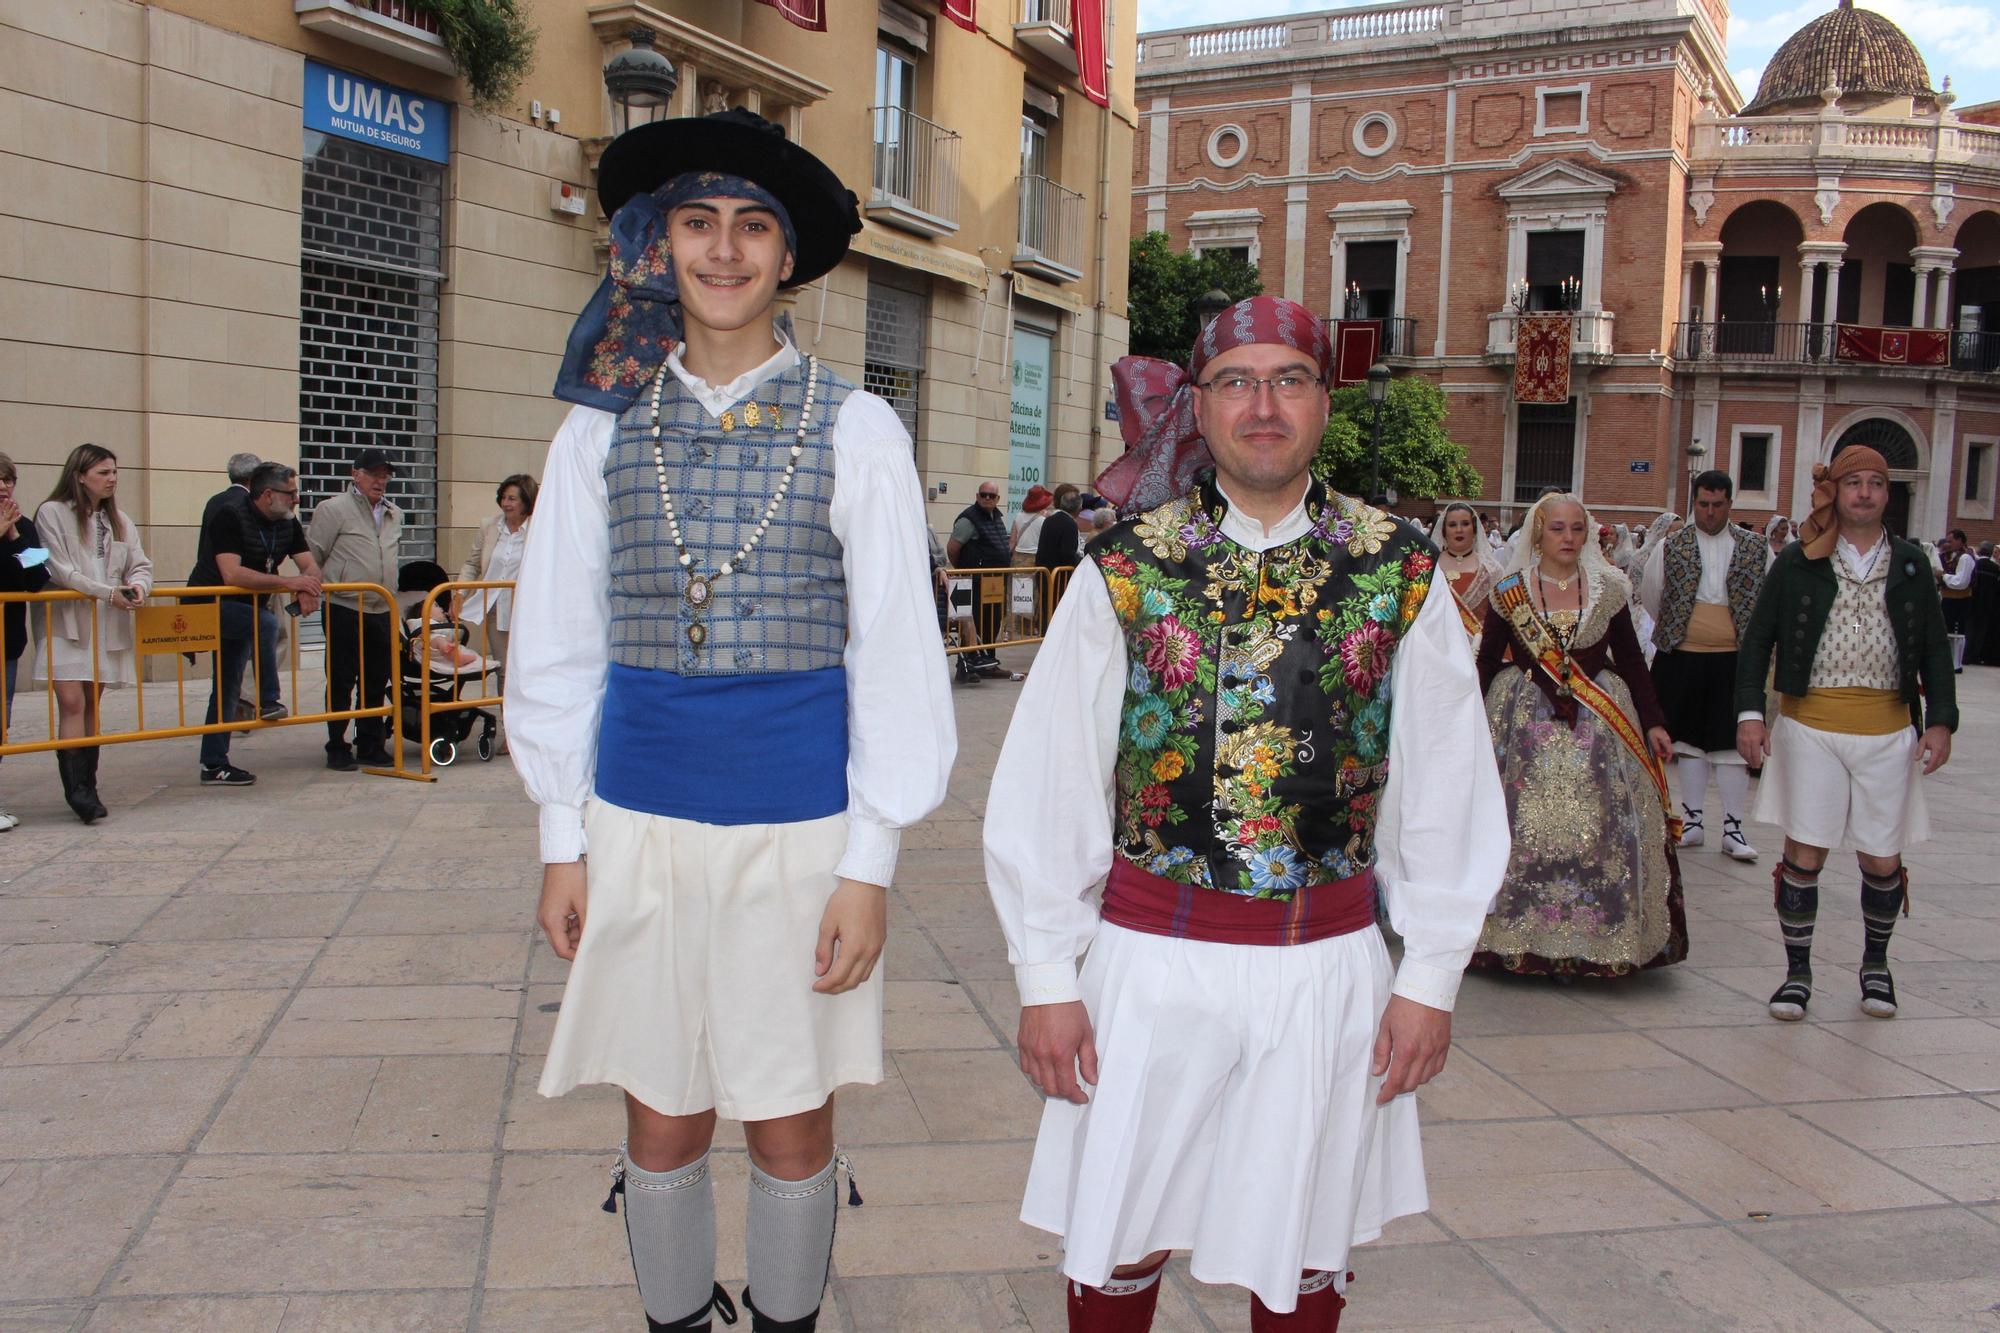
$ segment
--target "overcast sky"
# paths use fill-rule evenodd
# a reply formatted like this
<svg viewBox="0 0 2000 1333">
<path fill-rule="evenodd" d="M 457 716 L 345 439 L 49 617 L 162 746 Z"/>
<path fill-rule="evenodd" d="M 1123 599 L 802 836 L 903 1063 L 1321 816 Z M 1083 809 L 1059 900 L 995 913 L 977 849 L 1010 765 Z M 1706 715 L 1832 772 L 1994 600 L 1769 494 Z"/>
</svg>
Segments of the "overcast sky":
<svg viewBox="0 0 2000 1333">
<path fill-rule="evenodd" d="M 1866 6 L 1888 16 L 1913 38 L 1928 67 L 1934 88 L 1949 74 L 1961 106 L 2000 99 L 2000 0 L 1873 0 Z M 1805 23 L 1832 7 L 1831 0 L 1743 0 L 1733 5 L 1727 40 L 1730 67 L 1746 100 L 1754 93 L 1762 68 L 1778 45 Z M 1317 11 L 1337 7 L 1320 0 L 1139 0 L 1140 30 L 1242 20 L 1283 13 Z"/>
</svg>

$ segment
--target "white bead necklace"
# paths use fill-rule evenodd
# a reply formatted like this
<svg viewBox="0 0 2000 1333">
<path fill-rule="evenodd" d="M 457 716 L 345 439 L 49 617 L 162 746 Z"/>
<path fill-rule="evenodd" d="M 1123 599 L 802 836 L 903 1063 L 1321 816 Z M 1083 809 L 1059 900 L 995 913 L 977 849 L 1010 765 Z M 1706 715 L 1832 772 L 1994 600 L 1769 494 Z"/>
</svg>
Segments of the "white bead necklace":
<svg viewBox="0 0 2000 1333">
<path fill-rule="evenodd" d="M 664 362 L 656 375 L 651 397 L 651 431 L 658 486 L 663 512 L 680 567 L 688 573 L 683 598 L 692 613 L 685 635 L 698 648 L 706 641 L 707 631 L 699 618 L 713 599 L 715 583 L 746 563 L 769 528 L 789 492 L 813 417 L 818 369 L 817 357 L 809 355 L 805 396 L 795 436 L 780 483 L 747 540 L 711 574 L 703 574 L 694 569 L 694 559 L 684 541 L 672 499 L 662 445 L 661 401 L 668 368 Z"/>
</svg>

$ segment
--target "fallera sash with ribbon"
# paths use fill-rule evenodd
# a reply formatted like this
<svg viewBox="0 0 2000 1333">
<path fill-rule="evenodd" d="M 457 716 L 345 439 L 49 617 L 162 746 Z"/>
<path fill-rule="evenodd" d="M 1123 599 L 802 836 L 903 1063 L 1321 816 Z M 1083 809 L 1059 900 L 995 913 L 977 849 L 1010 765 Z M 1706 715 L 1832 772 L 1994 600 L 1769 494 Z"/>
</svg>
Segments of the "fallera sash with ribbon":
<svg viewBox="0 0 2000 1333">
<path fill-rule="evenodd" d="M 1576 700 L 1595 714 L 1639 762 L 1655 786 L 1666 818 L 1668 845 L 1677 845 L 1682 831 L 1682 820 L 1673 813 L 1664 768 L 1651 750 L 1638 726 L 1624 713 L 1615 700 L 1570 658 L 1532 605 L 1524 577 L 1516 571 L 1497 583 L 1491 596 L 1521 643 L 1529 649 L 1537 666 L 1555 682 L 1557 698 Z"/>
<path fill-rule="evenodd" d="M 1453 599 L 1461 618 L 1464 627 L 1469 636 L 1477 638 L 1483 629 L 1483 616 L 1470 607 L 1453 589 Z"/>
</svg>

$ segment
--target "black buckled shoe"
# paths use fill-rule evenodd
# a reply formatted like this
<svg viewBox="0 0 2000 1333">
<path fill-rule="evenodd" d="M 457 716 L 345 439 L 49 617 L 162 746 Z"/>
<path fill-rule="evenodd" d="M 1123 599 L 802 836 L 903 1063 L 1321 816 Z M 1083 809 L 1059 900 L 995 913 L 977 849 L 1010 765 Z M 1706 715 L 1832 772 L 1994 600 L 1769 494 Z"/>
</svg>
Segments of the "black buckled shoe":
<svg viewBox="0 0 2000 1333">
<path fill-rule="evenodd" d="M 758 1310 L 752 1300 L 750 1291 L 746 1285 L 742 1293 L 742 1305 L 752 1316 L 752 1333 L 816 1333 L 816 1322 L 820 1311 L 819 1306 L 805 1315 L 793 1320 L 777 1320 Z"/>
</svg>

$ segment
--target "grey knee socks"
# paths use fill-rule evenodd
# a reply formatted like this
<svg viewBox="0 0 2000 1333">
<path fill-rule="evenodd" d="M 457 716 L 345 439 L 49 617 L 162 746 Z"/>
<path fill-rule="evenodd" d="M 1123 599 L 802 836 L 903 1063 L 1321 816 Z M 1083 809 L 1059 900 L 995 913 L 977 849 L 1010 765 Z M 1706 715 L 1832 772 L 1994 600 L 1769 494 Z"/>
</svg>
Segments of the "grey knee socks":
<svg viewBox="0 0 2000 1333">
<path fill-rule="evenodd" d="M 716 1214 L 707 1154 L 691 1164 L 665 1172 L 650 1172 L 624 1161 L 625 1214 L 635 1273 L 648 1317 L 665 1325 L 685 1320 L 697 1312 L 706 1313 L 715 1288 Z"/>
<path fill-rule="evenodd" d="M 751 1164 L 747 1226 L 748 1298 L 761 1318 L 780 1323 L 805 1319 L 821 1306 L 831 1257 L 838 1200 L 835 1184 L 836 1160 L 830 1160 L 822 1170 L 803 1180 L 791 1181 L 776 1178 Z"/>
</svg>

